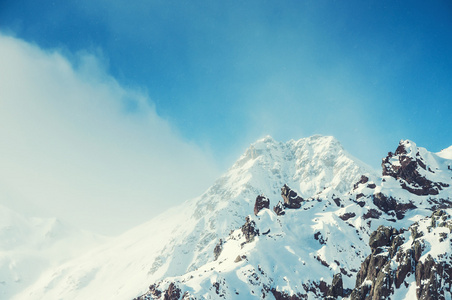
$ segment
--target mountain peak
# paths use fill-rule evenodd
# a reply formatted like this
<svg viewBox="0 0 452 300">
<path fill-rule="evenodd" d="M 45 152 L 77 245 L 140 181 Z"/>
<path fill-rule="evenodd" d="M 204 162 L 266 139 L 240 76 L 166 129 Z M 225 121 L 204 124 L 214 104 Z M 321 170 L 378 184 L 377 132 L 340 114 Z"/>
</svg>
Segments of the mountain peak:
<svg viewBox="0 0 452 300">
<path fill-rule="evenodd" d="M 258 193 L 263 193 L 271 197 L 279 187 L 286 183 L 297 190 L 303 198 L 315 197 L 320 193 L 342 194 L 348 192 L 364 173 L 372 177 L 378 176 L 373 169 L 352 156 L 344 150 L 339 141 L 332 136 L 315 135 L 310 137 L 284 142 L 278 142 L 269 136 L 259 140 L 252 144 L 232 167 L 225 176 L 230 179 L 231 184 L 236 190 L 239 185 L 245 185 L 255 188 Z M 261 190 L 263 186 L 269 189 Z"/>
<path fill-rule="evenodd" d="M 399 145 L 396 150 L 394 154 L 396 155 L 403 154 L 407 154 L 417 151 L 417 144 L 412 141 L 407 139 L 405 140 L 401 139 L 403 140 L 400 140 Z"/>
<path fill-rule="evenodd" d="M 421 147 L 417 147 L 415 143 L 409 140 L 401 140 L 395 152 L 389 152 L 387 157 L 382 160 L 382 175 L 392 177 L 400 182 L 402 188 L 416 195 L 437 195 L 442 188 L 449 187 L 448 181 L 450 180 L 450 166 L 446 165 L 438 156 Z"/>
<path fill-rule="evenodd" d="M 257 140 L 255 143 L 275 143 L 275 141 L 272 136 L 268 135 L 267 135 L 262 138 Z"/>
<path fill-rule="evenodd" d="M 436 154 L 440 157 L 446 159 L 452 160 L 452 145 L 450 146 L 449 147 L 444 149 L 437 153 Z"/>
</svg>

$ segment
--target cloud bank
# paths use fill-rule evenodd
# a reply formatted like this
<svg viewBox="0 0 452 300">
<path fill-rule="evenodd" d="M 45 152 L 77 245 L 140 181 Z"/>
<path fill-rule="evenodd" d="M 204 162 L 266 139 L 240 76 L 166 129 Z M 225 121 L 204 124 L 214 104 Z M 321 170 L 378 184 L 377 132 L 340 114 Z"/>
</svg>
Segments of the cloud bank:
<svg viewBox="0 0 452 300">
<path fill-rule="evenodd" d="M 97 57 L 86 53 L 74 55 L 70 61 L 57 50 L 50 52 L 13 37 L 0 34 L 0 134 L 0 195 L 2 203 L 20 212 L 34 216 L 55 216 L 92 230 L 108 234 L 115 234 L 147 220 L 169 207 L 198 195 L 211 184 L 219 173 L 209 151 L 181 138 L 168 122 L 158 116 L 146 93 L 123 87 L 103 69 Z"/>
</svg>

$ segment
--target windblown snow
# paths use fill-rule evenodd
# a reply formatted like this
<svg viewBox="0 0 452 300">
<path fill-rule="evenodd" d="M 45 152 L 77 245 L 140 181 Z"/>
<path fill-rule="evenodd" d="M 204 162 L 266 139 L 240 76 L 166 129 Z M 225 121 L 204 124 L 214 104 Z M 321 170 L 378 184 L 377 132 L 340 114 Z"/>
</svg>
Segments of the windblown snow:
<svg viewBox="0 0 452 300">
<path fill-rule="evenodd" d="M 42 274 L 47 269 L 56 267 L 63 262 L 78 256 L 97 245 L 104 243 L 106 238 L 86 232 L 80 231 L 56 219 L 50 219 L 26 218 L 5 207 L 0 205 L 0 299 L 11 299 L 35 282 Z"/>
</svg>

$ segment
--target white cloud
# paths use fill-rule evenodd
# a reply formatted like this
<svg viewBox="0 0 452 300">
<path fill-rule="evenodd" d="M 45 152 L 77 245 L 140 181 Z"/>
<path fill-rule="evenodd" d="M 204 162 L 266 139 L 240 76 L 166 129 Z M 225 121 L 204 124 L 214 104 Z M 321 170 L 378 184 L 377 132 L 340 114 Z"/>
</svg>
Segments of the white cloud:
<svg viewBox="0 0 452 300">
<path fill-rule="evenodd" d="M 168 123 L 157 115 L 146 95 L 123 87 L 99 67 L 98 59 L 88 54 L 78 55 L 75 63 L 70 62 L 57 51 L 47 52 L 18 39 L 0 34 L 0 201 L 8 206 L 28 214 L 40 216 L 56 216 L 84 227 L 107 233 L 117 233 L 150 218 L 168 207 L 200 194 L 219 175 L 215 164 L 207 151 L 182 139 Z"/>
</svg>

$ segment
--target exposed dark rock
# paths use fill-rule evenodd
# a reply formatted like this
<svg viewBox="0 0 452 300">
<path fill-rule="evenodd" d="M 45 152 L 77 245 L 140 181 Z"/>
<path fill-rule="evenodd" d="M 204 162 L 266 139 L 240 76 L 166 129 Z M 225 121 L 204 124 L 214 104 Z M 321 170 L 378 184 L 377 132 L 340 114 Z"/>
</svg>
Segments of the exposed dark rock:
<svg viewBox="0 0 452 300">
<path fill-rule="evenodd" d="M 145 294 L 141 296 L 134 299 L 135 300 L 161 299 L 164 300 L 179 300 L 181 297 L 181 292 L 180 288 L 176 287 L 178 286 L 172 282 L 171 282 L 166 290 L 162 289 L 164 290 L 159 289 L 159 284 L 153 284 L 149 287 L 149 291 Z M 185 293 L 183 299 L 190 299 L 188 295 L 186 297 Z"/>
<path fill-rule="evenodd" d="M 363 174 L 358 182 L 354 184 L 354 189 L 357 189 L 358 188 L 360 184 L 366 184 L 368 182 L 369 178 L 366 176 L 364 175 Z"/>
<path fill-rule="evenodd" d="M 214 251 L 214 260 L 217 260 L 221 253 L 223 249 L 223 241 L 224 240 L 220 239 L 218 244 L 215 246 Z"/>
<path fill-rule="evenodd" d="M 394 257 L 399 248 L 404 242 L 404 238 L 400 235 L 393 235 L 391 245 L 388 251 L 389 251 L 389 253 L 390 257 Z M 402 233 L 402 230 L 399 232 Z"/>
<path fill-rule="evenodd" d="M 404 281 L 408 273 L 413 272 L 414 268 L 413 263 L 412 251 L 408 251 L 406 252 L 398 252 L 401 253 L 397 256 L 397 260 L 400 264 L 395 273 L 395 286 L 396 288 L 400 288 L 400 287 Z"/>
<path fill-rule="evenodd" d="M 220 283 L 218 282 L 214 282 L 212 285 L 215 289 L 216 294 L 219 295 L 220 293 Z"/>
<path fill-rule="evenodd" d="M 369 245 L 373 252 L 376 248 L 383 246 L 389 246 L 391 241 L 391 237 L 393 232 L 393 228 L 391 227 L 387 227 L 382 225 L 378 227 L 378 229 L 371 234 L 369 240 Z"/>
<path fill-rule="evenodd" d="M 397 203 L 397 202 L 394 198 L 390 197 L 386 197 L 384 194 L 380 193 L 377 193 L 373 195 L 373 203 L 381 210 L 385 212 L 392 211 L 390 210 L 395 210 Z"/>
<path fill-rule="evenodd" d="M 357 287 L 353 290 L 350 296 L 350 300 L 364 300 L 369 299 L 371 298 L 367 298 L 371 289 L 371 286 L 366 284 L 365 283 L 364 285 Z"/>
<path fill-rule="evenodd" d="M 241 230 L 245 237 L 246 241 L 247 242 L 251 242 L 254 240 L 255 236 L 257 236 L 259 235 L 259 231 L 256 227 L 256 225 L 254 221 L 250 219 L 249 215 L 248 217 L 247 215 L 245 224 L 241 227 Z"/>
<path fill-rule="evenodd" d="M 281 195 L 284 200 L 284 207 L 286 208 L 297 209 L 301 207 L 301 203 L 305 200 L 303 198 L 299 196 L 296 192 L 292 190 L 285 184 L 281 189 Z"/>
<path fill-rule="evenodd" d="M 258 195 L 256 199 L 254 209 L 254 214 L 257 215 L 262 209 L 266 208 L 268 209 L 270 205 L 270 200 L 266 197 L 263 195 Z"/>
<path fill-rule="evenodd" d="M 373 195 L 372 200 L 373 198 L 373 203 L 381 210 L 387 213 L 391 211 L 394 211 L 398 220 L 403 219 L 404 215 L 405 215 L 406 211 L 413 209 L 417 208 L 416 207 L 412 202 L 404 203 L 400 203 L 393 198 L 392 197 L 388 197 L 385 195 L 381 193 L 377 193 Z"/>
<path fill-rule="evenodd" d="M 278 216 L 285 215 L 285 212 L 283 203 L 280 201 L 279 201 L 276 206 L 273 207 L 273 210 Z"/>
<path fill-rule="evenodd" d="M 366 203 L 365 201 L 358 201 L 357 203 L 360 207 L 364 207 Z"/>
<path fill-rule="evenodd" d="M 421 242 L 417 240 L 417 241 L 414 242 L 413 246 L 414 258 L 415 262 L 418 262 L 421 256 L 424 249 L 423 244 L 419 243 Z"/>
<path fill-rule="evenodd" d="M 150 293 L 153 297 L 158 298 L 159 298 L 162 293 L 160 290 L 158 290 L 156 285 L 154 284 L 149 287 Z"/>
<path fill-rule="evenodd" d="M 360 198 L 364 197 L 364 194 L 362 193 L 356 195 L 356 200 L 360 199 Z"/>
<path fill-rule="evenodd" d="M 404 218 L 405 214 L 408 210 L 411 210 L 417 208 L 412 202 L 407 202 L 409 203 L 398 203 L 395 210 L 397 219 L 398 219 L 400 220 Z"/>
<path fill-rule="evenodd" d="M 442 277 L 447 274 L 443 274 L 443 267 L 441 264 L 437 264 L 430 255 L 426 258 L 425 263 L 419 262 L 416 267 L 416 283 L 419 288 L 416 291 L 418 299 L 426 299 L 430 300 L 437 299 L 446 299 L 441 291 L 440 286 Z M 451 278 L 448 276 L 449 282 L 444 282 L 443 285 L 447 285 L 448 283 L 450 289 Z M 450 265 L 447 266 L 450 267 Z"/>
<path fill-rule="evenodd" d="M 181 295 L 181 291 L 174 283 L 170 283 L 170 284 L 164 295 L 164 300 L 179 300 L 179 299 Z"/>
<path fill-rule="evenodd" d="M 366 214 L 363 215 L 363 219 L 365 220 L 371 218 L 375 219 L 379 219 L 382 214 L 381 212 L 375 209 L 369 209 Z"/>
<path fill-rule="evenodd" d="M 187 290 L 182 297 L 181 300 L 195 300 L 196 298 L 191 295 Z"/>
<path fill-rule="evenodd" d="M 390 264 L 386 264 L 384 267 L 383 271 L 378 272 L 373 288 L 371 291 L 372 297 L 373 300 L 382 299 L 388 299 L 390 294 L 393 292 L 393 278 L 390 273 Z"/>
<path fill-rule="evenodd" d="M 333 200 L 338 207 L 342 206 L 341 205 L 341 201 L 340 198 L 333 198 Z"/>
<path fill-rule="evenodd" d="M 293 294 L 295 295 L 290 295 L 285 292 L 283 292 L 279 291 L 274 288 L 271 288 L 270 291 L 272 293 L 276 300 L 300 300 L 307 299 L 307 296 L 305 295 L 299 295 Z"/>
<path fill-rule="evenodd" d="M 308 293 L 311 293 L 315 295 L 315 299 L 326 299 L 328 290 L 329 290 L 329 286 L 325 281 L 321 280 L 320 281 L 316 281 L 312 282 L 309 281 L 305 283 L 303 283 L 303 289 L 305 290 L 306 294 L 302 294 L 300 293 L 296 295 L 295 294 L 296 298 L 279 298 L 282 299 L 308 299 Z M 283 292 L 283 296 L 285 294 L 287 297 L 287 294 Z"/>
<path fill-rule="evenodd" d="M 418 230 L 419 229 L 418 224 L 413 224 L 410 228 L 411 235 L 414 241 L 415 240 L 418 238 L 423 236 L 424 235 L 423 232 Z"/>
<path fill-rule="evenodd" d="M 242 260 L 247 258 L 246 257 L 245 255 L 239 255 L 235 258 L 234 262 L 236 263 L 242 261 Z"/>
<path fill-rule="evenodd" d="M 452 201 L 449 199 L 442 199 L 444 198 L 437 199 L 431 198 L 427 200 L 432 205 L 431 209 L 434 210 L 441 209 L 452 208 Z"/>
<path fill-rule="evenodd" d="M 318 256 L 313 256 L 317 259 L 316 260 L 320 262 L 323 266 L 328 267 L 330 266 L 326 261 L 322 259 Z"/>
<path fill-rule="evenodd" d="M 314 234 L 314 238 L 319 241 L 320 244 L 325 244 L 325 241 L 321 233 L 322 232 L 317 232 Z"/>
<path fill-rule="evenodd" d="M 371 234 L 369 242 L 372 252 L 363 262 L 357 275 L 356 286 L 349 298 L 355 300 L 360 299 L 367 300 L 390 299 L 396 290 L 402 287 L 408 287 L 410 281 L 415 281 L 417 286 L 416 293 L 418 299 L 446 299 L 445 295 L 451 294 L 452 276 L 451 255 L 447 253 L 439 256 L 435 259 L 429 254 L 426 259 L 419 260 L 425 248 L 424 241 L 424 234 L 418 230 L 420 225 L 416 223 L 409 227 L 413 241 L 410 248 L 399 247 L 405 243 L 404 230 L 398 231 L 390 227 L 381 226 Z M 434 226 L 448 228 L 452 223 L 450 217 L 445 211 L 437 211 L 432 214 L 430 222 L 431 226 L 426 229 L 431 231 Z M 452 243 L 447 237 L 438 242 L 442 243 Z"/>
<path fill-rule="evenodd" d="M 344 295 L 343 282 L 341 273 L 338 273 L 334 275 L 332 283 L 327 293 L 327 298 L 325 299 L 336 299 L 339 297 L 343 297 Z"/>
<path fill-rule="evenodd" d="M 391 227 L 381 226 L 372 233 L 369 240 L 369 245 L 372 250 L 372 254 L 365 259 L 357 275 L 356 287 L 352 292 L 349 299 L 388 299 L 388 297 L 393 291 L 393 287 L 394 279 L 391 273 L 390 265 L 391 257 L 390 253 L 395 253 L 398 248 L 402 243 L 401 239 L 396 239 L 399 233 L 397 230 Z M 366 281 L 372 281 L 372 285 L 362 284 Z"/>
<path fill-rule="evenodd" d="M 437 195 L 443 187 L 448 187 L 449 184 L 438 182 L 432 182 L 424 176 L 419 173 L 419 170 L 422 169 L 431 173 L 434 173 L 429 166 L 428 169 L 422 156 L 418 153 L 415 155 L 409 155 L 405 145 L 409 143 L 401 141 L 394 154 L 389 152 L 387 157 L 382 160 L 382 176 L 390 176 L 398 180 L 402 179 L 401 187 L 411 193 L 418 195 Z M 395 159 L 397 163 L 392 163 Z"/>
<path fill-rule="evenodd" d="M 348 212 L 344 214 L 339 216 L 339 218 L 340 218 L 345 221 L 356 216 L 357 215 L 353 212 Z"/>
</svg>

